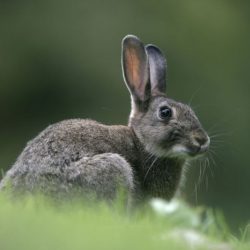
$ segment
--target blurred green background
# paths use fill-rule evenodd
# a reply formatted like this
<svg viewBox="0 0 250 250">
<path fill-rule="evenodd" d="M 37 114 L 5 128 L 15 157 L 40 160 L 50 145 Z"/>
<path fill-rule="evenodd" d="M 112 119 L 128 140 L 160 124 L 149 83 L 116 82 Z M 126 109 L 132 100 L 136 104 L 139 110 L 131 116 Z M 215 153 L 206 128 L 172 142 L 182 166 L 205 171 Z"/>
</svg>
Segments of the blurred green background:
<svg viewBox="0 0 250 250">
<path fill-rule="evenodd" d="M 209 1 L 197 0 L 163 0 L 159 1 L 127 0 L 102 1 L 92 0 L 56 0 L 30 1 L 0 0 L 0 164 L 2 171 L 6 171 L 14 162 L 26 143 L 48 125 L 63 119 L 74 118 L 91 118 L 109 124 L 126 124 L 130 106 L 129 94 L 123 83 L 120 64 L 120 40 L 127 34 L 136 34 L 146 43 L 153 43 L 159 46 L 166 55 L 168 63 L 168 83 L 167 94 L 171 97 L 191 104 L 205 127 L 214 137 L 212 144 L 214 163 L 212 159 L 200 183 L 200 165 L 192 167 L 187 174 L 187 184 L 184 190 L 184 196 L 192 205 L 202 204 L 222 209 L 233 229 L 243 225 L 250 219 L 250 159 L 249 152 L 250 92 L 249 73 L 250 59 L 250 29 L 249 1 L 213 0 Z"/>
</svg>

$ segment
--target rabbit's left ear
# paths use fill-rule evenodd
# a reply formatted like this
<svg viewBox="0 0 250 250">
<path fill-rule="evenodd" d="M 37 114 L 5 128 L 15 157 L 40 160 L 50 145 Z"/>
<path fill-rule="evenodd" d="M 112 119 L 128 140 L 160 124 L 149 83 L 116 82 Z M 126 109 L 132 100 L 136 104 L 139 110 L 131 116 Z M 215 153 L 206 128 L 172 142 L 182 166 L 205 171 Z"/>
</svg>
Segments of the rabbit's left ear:
<svg viewBox="0 0 250 250">
<path fill-rule="evenodd" d="M 162 52 L 161 52 L 159 48 L 154 45 L 149 44 L 145 47 L 148 55 L 150 72 L 151 93 L 152 96 L 161 94 L 165 94 L 166 88 L 166 59 Z"/>
</svg>

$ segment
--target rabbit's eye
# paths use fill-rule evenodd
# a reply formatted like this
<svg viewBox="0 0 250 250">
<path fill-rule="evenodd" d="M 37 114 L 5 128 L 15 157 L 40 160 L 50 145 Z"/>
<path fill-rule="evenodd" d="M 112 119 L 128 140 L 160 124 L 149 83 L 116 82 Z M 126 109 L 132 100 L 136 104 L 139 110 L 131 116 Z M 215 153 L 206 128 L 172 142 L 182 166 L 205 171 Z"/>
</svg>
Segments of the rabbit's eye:
<svg viewBox="0 0 250 250">
<path fill-rule="evenodd" d="M 169 107 L 165 106 L 164 106 L 160 108 L 159 111 L 159 118 L 163 120 L 170 118 L 172 115 L 172 111 Z"/>
</svg>

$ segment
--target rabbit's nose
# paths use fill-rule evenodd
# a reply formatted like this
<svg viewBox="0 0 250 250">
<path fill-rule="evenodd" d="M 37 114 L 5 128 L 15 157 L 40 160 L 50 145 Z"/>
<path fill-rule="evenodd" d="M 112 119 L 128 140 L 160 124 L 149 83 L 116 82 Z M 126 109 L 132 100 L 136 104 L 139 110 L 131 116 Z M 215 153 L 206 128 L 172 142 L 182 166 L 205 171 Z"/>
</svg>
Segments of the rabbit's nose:
<svg viewBox="0 0 250 250">
<path fill-rule="evenodd" d="M 206 152 L 209 147 L 210 142 L 210 138 L 206 135 L 194 135 L 193 138 L 193 142 L 197 150 L 197 152 L 201 153 Z"/>
<path fill-rule="evenodd" d="M 201 146 L 205 144 L 207 142 L 207 138 L 204 136 L 196 136 L 198 135 L 194 136 L 194 140 Z"/>
</svg>

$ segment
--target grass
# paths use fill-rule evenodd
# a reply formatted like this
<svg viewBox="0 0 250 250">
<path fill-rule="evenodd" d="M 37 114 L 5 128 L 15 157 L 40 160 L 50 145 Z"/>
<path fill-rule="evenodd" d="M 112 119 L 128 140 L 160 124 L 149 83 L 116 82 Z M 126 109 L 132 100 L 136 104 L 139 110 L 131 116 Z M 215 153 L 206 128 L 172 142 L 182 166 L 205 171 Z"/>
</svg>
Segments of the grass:
<svg viewBox="0 0 250 250">
<path fill-rule="evenodd" d="M 0 200 L 0 250 L 56 250 L 105 249 L 112 250 L 133 249 L 140 250 L 155 249 L 159 250 L 164 249 L 178 250 L 185 249 L 237 249 L 250 250 L 249 231 L 249 225 L 243 230 L 241 239 L 237 239 L 231 235 L 225 223 L 221 214 L 202 208 L 192 208 L 180 201 L 175 200 L 169 204 L 159 200 L 152 201 L 150 205 L 128 212 L 117 202 L 112 206 L 103 203 L 87 204 L 83 204 L 77 201 L 61 205 L 56 204 L 42 197 L 28 197 L 23 200 L 14 201 L 1 195 Z"/>
</svg>

